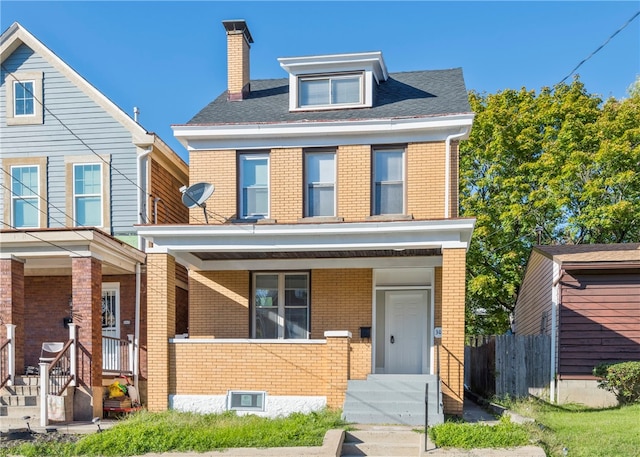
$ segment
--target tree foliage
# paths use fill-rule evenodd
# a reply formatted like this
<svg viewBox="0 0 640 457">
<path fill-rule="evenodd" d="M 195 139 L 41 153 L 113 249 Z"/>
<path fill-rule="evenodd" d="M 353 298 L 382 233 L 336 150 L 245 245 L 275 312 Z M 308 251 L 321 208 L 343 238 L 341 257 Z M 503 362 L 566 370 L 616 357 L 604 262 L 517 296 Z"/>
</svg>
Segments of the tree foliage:
<svg viewBox="0 0 640 457">
<path fill-rule="evenodd" d="M 536 92 L 529 90 L 506 90 L 493 94 L 470 93 L 471 106 L 476 115 L 470 138 L 460 147 L 460 203 L 462 216 L 477 218 L 476 227 L 468 255 L 467 306 L 467 333 L 501 333 L 507 330 L 529 254 L 539 235 L 542 244 L 614 243 L 640 241 L 640 79 L 630 89 L 628 98 L 617 100 L 612 98 L 604 102 L 598 97 L 587 92 L 577 77 L 571 84 L 562 84 Z"/>
</svg>

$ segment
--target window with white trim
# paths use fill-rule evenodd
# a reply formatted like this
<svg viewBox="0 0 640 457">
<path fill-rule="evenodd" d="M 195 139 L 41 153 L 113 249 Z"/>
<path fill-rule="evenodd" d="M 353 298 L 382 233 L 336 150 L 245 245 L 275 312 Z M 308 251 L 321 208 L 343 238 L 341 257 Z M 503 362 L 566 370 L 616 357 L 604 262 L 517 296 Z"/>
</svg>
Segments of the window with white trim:
<svg viewBox="0 0 640 457">
<path fill-rule="evenodd" d="M 239 213 L 241 218 L 250 219 L 264 219 L 269 217 L 269 154 L 261 154 L 251 153 L 249 154 L 239 154 Z"/>
<path fill-rule="evenodd" d="M 39 193 L 39 166 L 11 166 L 11 206 L 12 226 L 16 228 L 32 228 L 39 227 L 40 220 Z"/>
<path fill-rule="evenodd" d="M 307 339 L 309 335 L 309 274 L 304 272 L 280 272 L 278 273 L 255 273 L 253 277 L 253 337 L 259 339 Z"/>
<path fill-rule="evenodd" d="M 73 188 L 74 218 L 77 226 L 89 226 L 102 227 L 103 223 L 102 218 L 103 214 L 102 193 L 102 164 L 98 163 L 92 163 L 86 164 L 73 164 Z"/>
<path fill-rule="evenodd" d="M 32 81 L 14 81 L 14 116 L 35 116 L 35 107 L 34 92 L 35 82 L 31 80 Z"/>
<path fill-rule="evenodd" d="M 362 84 L 363 78 L 361 74 L 350 74 L 348 75 L 318 76 L 312 77 L 299 77 L 298 106 L 302 108 L 307 107 L 327 106 L 336 105 L 359 105 L 363 103 L 363 91 Z"/>
<path fill-rule="evenodd" d="M 373 176 L 374 174 L 373 197 L 373 215 L 404 214 L 404 200 L 405 186 L 404 163 L 404 149 L 379 149 L 374 151 Z"/>
<path fill-rule="evenodd" d="M 323 152 L 305 152 L 305 217 L 331 216 L 335 216 L 335 202 L 336 198 L 335 187 L 336 168 L 335 163 L 335 152 L 327 151 Z"/>
</svg>

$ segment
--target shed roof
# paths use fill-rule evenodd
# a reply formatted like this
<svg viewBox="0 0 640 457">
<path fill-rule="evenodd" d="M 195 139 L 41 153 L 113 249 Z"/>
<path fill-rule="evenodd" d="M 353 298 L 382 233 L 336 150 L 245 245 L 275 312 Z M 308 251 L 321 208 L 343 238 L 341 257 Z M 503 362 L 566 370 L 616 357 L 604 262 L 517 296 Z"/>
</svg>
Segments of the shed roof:
<svg viewBox="0 0 640 457">
<path fill-rule="evenodd" d="M 588 263 L 617 262 L 628 262 L 640 264 L 640 243 L 616 243 L 614 244 L 595 244 L 561 245 L 537 246 L 533 249 L 538 251 L 543 255 L 559 263 Z"/>
</svg>

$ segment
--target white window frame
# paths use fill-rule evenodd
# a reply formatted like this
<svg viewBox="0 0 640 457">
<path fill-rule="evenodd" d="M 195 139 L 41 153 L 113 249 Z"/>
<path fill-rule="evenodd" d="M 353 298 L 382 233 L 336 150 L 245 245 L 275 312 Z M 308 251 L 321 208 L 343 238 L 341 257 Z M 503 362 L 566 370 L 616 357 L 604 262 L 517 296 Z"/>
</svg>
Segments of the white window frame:
<svg viewBox="0 0 640 457">
<path fill-rule="evenodd" d="M 105 184 L 103 177 L 103 164 L 98 162 L 92 162 L 86 163 L 74 163 L 72 166 L 73 171 L 72 176 L 73 210 L 73 215 L 75 224 L 78 224 L 77 202 L 78 198 L 88 198 L 97 197 L 100 199 L 99 212 L 100 223 L 97 225 L 91 225 L 97 227 L 103 227 L 104 223 L 103 217 L 104 207 L 104 202 L 103 193 Z M 77 167 L 95 166 L 96 164 L 99 168 L 100 184 L 100 189 L 98 193 L 80 194 L 76 194 L 76 179 Z"/>
<path fill-rule="evenodd" d="M 278 281 L 277 310 L 278 314 L 277 318 L 278 334 L 277 339 L 285 339 L 285 315 L 286 309 L 290 309 L 295 308 L 299 309 L 306 308 L 307 312 L 306 333 L 305 338 L 288 338 L 293 340 L 298 339 L 309 339 L 310 333 L 311 312 L 310 301 L 311 290 L 310 283 L 310 273 L 307 271 L 273 271 L 271 272 L 259 272 L 253 273 L 251 301 L 252 299 L 252 338 L 256 338 L 257 313 L 257 309 L 262 308 L 255 302 L 257 278 L 259 276 L 278 276 Z M 307 300 L 305 306 L 288 306 L 285 302 L 286 293 L 285 286 L 285 280 L 287 276 L 306 276 L 307 280 Z"/>
<path fill-rule="evenodd" d="M 13 81 L 14 86 L 13 91 L 14 95 L 13 99 L 14 109 L 14 117 L 32 117 L 36 115 L 36 108 L 37 100 L 35 96 L 35 92 L 36 84 L 35 80 L 31 79 L 30 80 L 18 81 Z M 32 104 L 32 108 L 31 112 L 27 113 L 17 113 L 17 107 L 18 99 L 16 87 L 23 86 L 28 97 L 26 97 L 21 100 L 31 100 Z M 32 88 L 28 89 L 24 86 L 27 84 L 30 84 Z"/>
<path fill-rule="evenodd" d="M 305 164 L 304 202 L 305 206 L 305 217 L 335 217 L 337 209 L 337 198 L 336 183 L 337 179 L 336 156 L 336 152 L 328 150 L 320 150 L 318 151 L 306 151 L 304 156 Z M 333 159 L 333 181 L 327 182 L 317 181 L 311 181 L 309 177 L 309 173 L 308 158 L 315 155 L 331 155 Z M 329 187 L 333 188 L 333 210 L 332 214 L 323 214 L 321 215 L 311 214 L 310 195 L 311 188 L 327 188 Z"/>
<path fill-rule="evenodd" d="M 10 187 L 11 185 L 11 209 L 10 207 L 11 215 L 11 223 L 13 228 L 38 228 L 40 225 L 40 167 L 37 165 L 15 165 L 10 167 L 11 179 Z M 36 168 L 37 177 L 36 181 L 37 189 L 28 188 L 34 192 L 34 195 L 25 196 L 21 195 L 16 195 L 13 188 L 14 170 L 24 168 Z M 37 225 L 22 225 L 20 226 L 16 225 L 16 219 L 15 202 L 19 200 L 28 201 L 32 200 L 36 203 L 28 203 L 31 205 L 36 207 L 37 215 Z M 22 182 L 20 185 L 25 186 Z"/>
<path fill-rule="evenodd" d="M 308 76 L 299 76 L 297 79 L 297 108 L 306 110 L 328 108 L 353 107 L 364 106 L 364 77 L 363 73 L 351 73 L 347 74 L 320 75 Z M 332 103 L 332 81 L 342 79 L 353 79 L 357 77 L 359 84 L 359 99 L 357 102 L 343 103 Z M 315 104 L 311 105 L 302 103 L 302 99 L 301 95 L 303 82 L 304 83 L 309 81 L 328 81 L 328 87 L 329 91 L 328 98 L 329 102 L 326 104 Z"/>
<path fill-rule="evenodd" d="M 260 219 L 268 219 L 270 211 L 270 158 L 269 153 L 242 153 L 238 155 L 238 201 L 239 215 L 240 219 L 247 219 L 251 220 Z M 253 160 L 262 160 L 266 158 L 267 168 L 267 182 L 266 186 L 267 194 L 267 208 L 266 213 L 245 214 L 246 210 L 244 203 L 244 191 L 245 187 L 244 182 L 246 178 L 244 176 L 244 161 Z"/>
<path fill-rule="evenodd" d="M 406 194 L 407 190 L 406 179 L 406 150 L 402 147 L 389 147 L 387 148 L 377 148 L 373 149 L 372 178 L 372 199 L 372 213 L 374 216 L 395 215 L 402 215 L 406 214 Z M 401 164 L 402 162 L 402 181 L 395 181 L 391 180 L 381 181 L 376 181 L 377 161 L 377 154 L 386 152 L 400 152 L 402 155 Z M 376 210 L 379 205 L 377 197 L 376 188 L 378 184 L 387 184 L 402 183 L 402 205 L 401 212 L 397 213 L 385 213 Z"/>
</svg>

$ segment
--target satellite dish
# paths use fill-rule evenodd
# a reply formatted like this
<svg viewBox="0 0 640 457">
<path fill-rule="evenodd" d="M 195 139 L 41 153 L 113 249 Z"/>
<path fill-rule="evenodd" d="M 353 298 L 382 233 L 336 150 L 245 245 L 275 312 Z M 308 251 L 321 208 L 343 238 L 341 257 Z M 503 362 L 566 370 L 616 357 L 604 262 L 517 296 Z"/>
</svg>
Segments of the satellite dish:
<svg viewBox="0 0 640 457">
<path fill-rule="evenodd" d="M 203 210 L 206 224 L 208 224 L 208 218 L 206 210 L 206 200 L 214 193 L 214 185 L 206 182 L 200 182 L 188 187 L 184 186 L 179 189 L 182 193 L 182 203 L 188 208 L 201 207 Z"/>
</svg>

